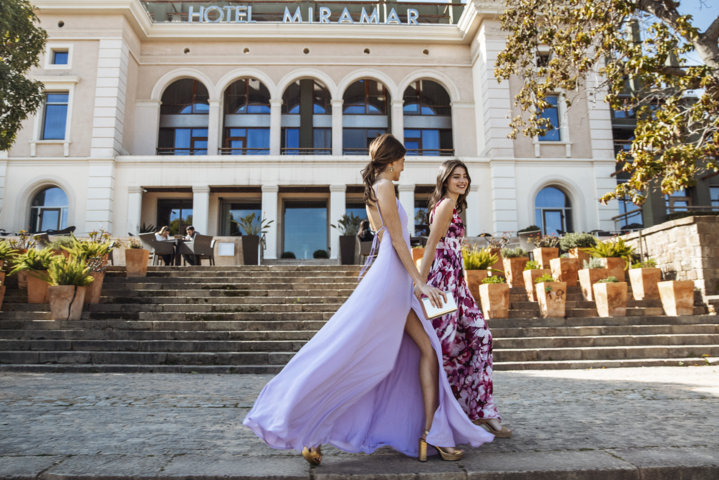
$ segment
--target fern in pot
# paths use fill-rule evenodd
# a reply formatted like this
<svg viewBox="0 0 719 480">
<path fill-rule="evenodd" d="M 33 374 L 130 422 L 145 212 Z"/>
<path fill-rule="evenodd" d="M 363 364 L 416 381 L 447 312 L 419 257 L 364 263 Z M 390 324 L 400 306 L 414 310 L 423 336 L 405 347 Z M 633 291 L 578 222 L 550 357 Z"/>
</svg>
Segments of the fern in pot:
<svg viewBox="0 0 719 480">
<path fill-rule="evenodd" d="M 28 303 L 39 304 L 48 302 L 48 277 L 47 271 L 55 255 L 54 251 L 48 248 L 37 250 L 32 248 L 13 258 L 14 266 L 10 273 L 12 275 L 25 275 L 27 288 L 28 299 Z"/>
<path fill-rule="evenodd" d="M 82 312 L 86 287 L 94 281 L 90 273 L 90 268 L 82 258 L 73 257 L 55 256 L 48 269 L 49 291 L 49 301 L 52 320 L 79 320 Z"/>
</svg>

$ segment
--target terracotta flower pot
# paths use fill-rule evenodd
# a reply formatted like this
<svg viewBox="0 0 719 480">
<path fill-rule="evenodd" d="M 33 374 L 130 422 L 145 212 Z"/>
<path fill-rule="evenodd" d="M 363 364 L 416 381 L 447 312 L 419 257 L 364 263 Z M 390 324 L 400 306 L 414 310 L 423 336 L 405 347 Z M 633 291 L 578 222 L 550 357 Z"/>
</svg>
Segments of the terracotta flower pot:
<svg viewBox="0 0 719 480">
<path fill-rule="evenodd" d="M 626 279 L 625 275 L 626 262 L 623 258 L 617 257 L 607 257 L 605 258 L 600 258 L 600 261 L 609 272 L 609 276 L 613 276 L 620 282 L 625 281 Z"/>
<path fill-rule="evenodd" d="M 479 287 L 479 295 L 481 302 L 481 306 L 484 317 L 489 319 L 496 318 L 508 318 L 509 310 L 509 286 L 505 283 L 498 283 L 496 284 L 481 284 Z"/>
<path fill-rule="evenodd" d="M 575 258 L 555 258 L 550 261 L 551 273 L 555 280 L 566 282 L 568 287 L 571 286 L 577 286 L 578 282 L 579 260 Z"/>
<path fill-rule="evenodd" d="M 537 300 L 535 292 L 535 280 L 545 274 L 549 274 L 551 270 L 547 269 L 534 269 L 530 270 L 524 270 L 523 273 L 524 284 L 527 294 L 528 300 L 533 302 Z"/>
<path fill-rule="evenodd" d="M 125 250 L 126 276 L 129 277 L 142 277 L 146 276 L 149 256 L 149 251 L 145 249 L 137 249 L 131 248 Z"/>
<path fill-rule="evenodd" d="M 566 309 L 566 283 L 562 282 L 543 282 L 535 285 L 536 293 L 540 309 L 540 313 L 543 318 L 561 318 L 565 317 Z"/>
<path fill-rule="evenodd" d="M 471 294 L 475 299 L 479 299 L 479 288 L 481 281 L 489 276 L 489 270 L 465 270 L 464 275 L 465 281 L 469 290 Z"/>
<path fill-rule="evenodd" d="M 501 254 L 501 249 L 497 248 L 490 248 L 491 255 L 497 255 L 497 262 L 490 266 L 490 270 L 492 273 L 492 275 L 497 275 L 506 278 L 504 271 L 503 258 Z"/>
<path fill-rule="evenodd" d="M 588 301 L 593 301 L 593 292 L 592 285 L 601 279 L 609 277 L 609 271 L 605 268 L 596 268 L 594 269 L 583 269 L 579 270 L 579 281 L 583 297 Z"/>
<path fill-rule="evenodd" d="M 24 271 L 24 270 L 17 273 L 18 288 L 21 289 L 27 289 L 27 271 Z"/>
<path fill-rule="evenodd" d="M 570 257 L 575 258 L 578 260 L 579 267 L 580 269 L 584 268 L 584 262 L 586 261 L 588 262 L 591 257 L 585 250 L 584 248 L 580 248 L 570 248 L 569 253 Z"/>
<path fill-rule="evenodd" d="M 546 269 L 550 268 L 550 263 L 551 259 L 558 258 L 559 254 L 558 248 L 554 247 L 538 247 L 533 250 L 534 261 L 540 264 L 542 269 Z"/>
<path fill-rule="evenodd" d="M 599 317 L 604 317 L 625 316 L 628 292 L 628 286 L 626 282 L 610 282 L 606 283 L 594 283 L 593 290 L 597 310 Z"/>
<path fill-rule="evenodd" d="M 27 271 L 27 287 L 28 303 L 33 304 L 43 304 L 48 303 L 48 294 L 47 271 Z"/>
<path fill-rule="evenodd" d="M 693 315 L 694 295 L 694 282 L 690 280 L 675 280 L 673 281 L 664 281 L 658 283 L 658 289 L 663 308 L 667 316 Z"/>
<path fill-rule="evenodd" d="M 5 294 L 6 288 L 7 287 L 3 284 L 4 285 L 0 286 L 0 310 L 2 310 L 2 306 Z"/>
<path fill-rule="evenodd" d="M 658 283 L 661 281 L 661 270 L 658 268 L 635 268 L 629 270 L 629 278 L 631 283 L 633 296 L 635 300 L 654 299 L 659 299 Z"/>
<path fill-rule="evenodd" d="M 105 272 L 91 272 L 90 274 L 94 279 L 92 283 L 85 287 L 86 288 L 84 300 L 84 303 L 89 304 L 95 304 L 99 303 L 101 292 L 102 287 L 104 280 Z"/>
<path fill-rule="evenodd" d="M 413 261 L 421 260 L 423 256 L 425 251 L 425 247 L 415 247 L 411 249 L 411 250 Z"/>
<path fill-rule="evenodd" d="M 516 257 L 514 258 L 504 258 L 503 263 L 506 280 L 510 287 L 518 287 L 523 285 L 523 274 L 524 268 L 528 260 L 528 257 Z"/>
<path fill-rule="evenodd" d="M 49 300 L 52 320 L 79 320 L 81 317 L 86 287 L 82 286 L 66 285 L 54 286 L 49 287 Z"/>
</svg>

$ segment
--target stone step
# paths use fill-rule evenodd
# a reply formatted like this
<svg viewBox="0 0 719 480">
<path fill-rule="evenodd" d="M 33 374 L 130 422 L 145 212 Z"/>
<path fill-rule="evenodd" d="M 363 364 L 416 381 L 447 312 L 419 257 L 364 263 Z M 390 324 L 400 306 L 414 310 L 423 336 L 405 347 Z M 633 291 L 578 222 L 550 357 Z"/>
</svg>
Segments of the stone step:
<svg viewBox="0 0 719 480">
<path fill-rule="evenodd" d="M 107 364 L 164 365 L 264 365 L 285 365 L 295 353 L 293 352 L 156 352 L 86 351 L 0 351 L 0 364 L 42 364 L 46 363 L 55 364 Z"/>
<path fill-rule="evenodd" d="M 117 329 L 93 330 L 66 329 L 62 330 L 34 330 L 20 329 L 18 330 L 0 330 L 0 339 L 11 340 L 71 340 L 75 339 L 90 340 L 175 340 L 200 341 L 204 340 L 215 341 L 235 340 L 254 341 L 277 340 L 297 340 L 306 341 L 316 334 L 316 330 L 282 330 L 234 331 L 226 330 L 204 331 L 150 330 L 121 330 Z"/>
<path fill-rule="evenodd" d="M 352 277 L 335 277 L 331 276 L 292 278 L 277 278 L 277 275 L 265 278 L 253 278 L 243 277 L 198 279 L 187 277 L 155 278 L 156 279 L 132 277 L 125 279 L 107 279 L 107 282 L 103 281 L 103 287 L 112 288 L 118 285 L 126 286 L 130 288 L 174 288 L 185 285 L 197 288 L 206 288 L 206 286 L 235 286 L 239 288 L 257 286 L 262 286 L 266 288 L 277 288 L 295 285 L 309 286 L 316 285 L 328 285 L 332 284 L 353 287 L 357 285 L 357 280 Z"/>
<path fill-rule="evenodd" d="M 129 305 L 117 304 L 102 304 L 90 305 L 87 309 L 92 315 L 104 313 L 108 314 L 118 312 L 135 313 L 144 312 L 148 313 L 155 312 L 211 313 L 218 312 L 224 313 L 259 312 L 269 313 L 276 312 L 314 312 L 323 313 L 330 312 L 334 313 L 342 304 L 336 301 L 333 303 L 294 303 L 244 304 L 217 304 L 213 303 L 191 304 L 133 304 Z"/>
<path fill-rule="evenodd" d="M 84 320 L 64 322 L 59 322 L 51 320 L 13 320 L 0 322 L 0 332 L 4 329 L 53 330 L 58 328 L 79 329 L 154 330 L 197 331 L 260 331 L 273 330 L 278 331 L 289 330 L 293 331 L 300 330 L 318 330 L 327 322 L 308 320 L 282 321 L 265 320 L 261 321 L 237 321 L 233 320 L 217 321 L 178 321 L 116 320 Z"/>
<path fill-rule="evenodd" d="M 294 312 L 290 311 L 280 312 L 256 311 L 232 312 L 184 312 L 180 311 L 172 312 L 161 311 L 157 312 L 140 311 L 136 312 L 84 312 L 82 319 L 95 320 L 120 319 L 154 321 L 240 321 L 293 321 L 302 320 L 325 321 L 331 319 L 335 310 L 323 312 L 314 311 L 310 312 Z"/>
<path fill-rule="evenodd" d="M 519 318 L 499 318 L 486 320 L 492 331 L 496 328 L 560 327 L 581 326 L 616 326 L 639 325 L 668 325 L 691 324 L 719 324 L 719 316 L 708 314 L 701 315 L 679 316 L 669 316 L 659 315 L 645 316 L 640 318 L 635 316 L 601 317 L 594 316 L 589 317 L 543 318 L 533 318 L 529 319 Z"/>
<path fill-rule="evenodd" d="M 112 297 L 104 296 L 98 304 L 84 305 L 84 311 L 112 311 L 117 308 L 146 308 L 150 311 L 157 306 L 164 307 L 181 308 L 185 305 L 190 306 L 200 306 L 207 305 L 222 306 L 262 305 L 271 308 L 288 304 L 293 306 L 310 304 L 315 305 L 334 305 L 338 309 L 344 299 L 336 297 L 323 297 L 319 296 L 307 297 L 206 297 L 199 298 L 179 297 L 164 297 L 157 299 L 150 297 Z M 49 311 L 49 304 L 3 303 L 3 311 L 7 312 L 14 311 L 24 312 Z"/>
<path fill-rule="evenodd" d="M 575 348 L 629 346 L 666 346 L 689 345 L 704 345 L 711 344 L 719 346 L 719 333 L 713 334 L 698 335 L 694 334 L 638 335 L 562 336 L 552 337 L 497 337 L 494 333 L 494 347 L 500 349 L 554 348 Z"/>
<path fill-rule="evenodd" d="M 494 337 L 498 339 L 516 337 L 535 338 L 540 337 L 583 336 L 616 335 L 658 335 L 681 334 L 706 335 L 719 334 L 719 324 L 694 324 L 652 325 L 584 326 L 550 327 L 511 327 L 507 328 L 497 327 L 491 327 L 491 331 Z"/>
<path fill-rule="evenodd" d="M 611 360 L 645 358 L 701 358 L 704 354 L 713 357 L 719 356 L 719 345 L 700 345 L 627 346 L 603 347 L 565 348 L 548 348 L 536 349 L 528 348 L 506 349 L 493 349 L 494 359 L 498 362 L 521 362 L 554 361 L 599 360 Z"/>
<path fill-rule="evenodd" d="M 81 339 L 55 340 L 0 340 L 0 351 L 49 351 L 70 353 L 79 351 L 102 352 L 152 352 L 213 353 L 236 352 L 297 352 L 306 342 L 302 340 L 265 340 L 261 341 L 229 340 L 216 341 L 212 340 L 88 340 Z"/>
<path fill-rule="evenodd" d="M 493 370 L 535 370 L 560 369 L 581 369 L 604 368 L 637 367 L 670 366 L 700 366 L 707 365 L 708 361 L 703 357 L 692 357 L 688 358 L 656 358 L 622 359 L 584 360 L 562 361 L 533 361 L 511 362 L 494 362 L 493 366 Z"/>
</svg>

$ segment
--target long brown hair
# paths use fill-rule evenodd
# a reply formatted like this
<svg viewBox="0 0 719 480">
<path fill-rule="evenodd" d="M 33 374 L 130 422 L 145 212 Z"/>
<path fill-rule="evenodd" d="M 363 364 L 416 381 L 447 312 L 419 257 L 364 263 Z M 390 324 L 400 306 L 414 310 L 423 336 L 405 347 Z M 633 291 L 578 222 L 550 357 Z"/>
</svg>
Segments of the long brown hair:
<svg viewBox="0 0 719 480">
<path fill-rule="evenodd" d="M 374 192 L 372 188 L 378 175 L 386 169 L 388 165 L 404 157 L 406 153 L 406 149 L 403 144 L 392 135 L 387 133 L 379 136 L 370 143 L 369 149 L 370 161 L 362 171 L 362 176 L 365 187 L 364 192 L 364 201 L 368 204 L 374 204 L 377 200 Z"/>
<path fill-rule="evenodd" d="M 471 185 L 471 178 L 468 170 L 465 164 L 459 160 L 447 160 L 441 164 L 437 178 L 435 189 L 430 198 L 428 208 L 428 217 L 433 208 L 447 193 L 447 181 L 457 167 L 462 167 L 466 171 L 468 184 L 464 194 L 459 195 L 457 200 L 456 207 L 459 214 L 467 208 L 466 196 Z"/>
</svg>

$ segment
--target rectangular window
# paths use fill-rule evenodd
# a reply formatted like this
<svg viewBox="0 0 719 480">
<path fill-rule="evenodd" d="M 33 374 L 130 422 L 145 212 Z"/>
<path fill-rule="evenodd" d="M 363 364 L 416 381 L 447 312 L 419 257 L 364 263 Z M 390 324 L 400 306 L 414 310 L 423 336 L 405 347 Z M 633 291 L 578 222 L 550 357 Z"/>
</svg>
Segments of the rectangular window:
<svg viewBox="0 0 719 480">
<path fill-rule="evenodd" d="M 204 128 L 160 128 L 158 154 L 163 155 L 207 155 L 208 135 L 208 130 Z"/>
<path fill-rule="evenodd" d="M 374 129 L 352 128 L 343 128 L 343 153 L 347 155 L 364 155 L 368 153 L 368 149 L 370 142 L 380 135 L 386 133 L 386 129 Z"/>
<path fill-rule="evenodd" d="M 434 156 L 451 155 L 455 152 L 452 147 L 452 134 L 451 130 L 439 129 L 404 129 L 404 141 L 408 156 Z"/>
<path fill-rule="evenodd" d="M 291 155 L 296 155 L 300 154 L 299 146 L 300 142 L 299 128 L 288 128 L 282 128 L 282 154 Z"/>
<path fill-rule="evenodd" d="M 61 140 L 65 139 L 69 92 L 54 92 L 45 94 L 45 102 L 43 118 L 42 140 Z"/>
<path fill-rule="evenodd" d="M 65 50 L 52 50 L 52 65 L 67 65 L 69 57 L 69 51 Z"/>
<path fill-rule="evenodd" d="M 331 128 L 313 128 L 313 139 L 314 155 L 330 155 L 332 148 L 332 135 Z"/>
<path fill-rule="evenodd" d="M 171 235 L 185 234 L 185 226 L 192 225 L 193 213 L 193 203 L 192 199 L 158 199 L 157 208 L 157 229 L 165 225 L 169 227 Z"/>
<path fill-rule="evenodd" d="M 712 210 L 719 210 L 719 186 L 711 186 L 709 187 L 710 197 L 710 201 L 712 208 Z"/>
<path fill-rule="evenodd" d="M 225 135 L 225 145 L 222 151 L 224 154 L 237 155 L 265 155 L 269 154 L 269 128 L 227 128 Z"/>
<path fill-rule="evenodd" d="M 546 133 L 546 134 L 539 137 L 540 141 L 561 141 L 559 126 L 560 125 L 559 120 L 558 96 L 554 95 L 552 96 L 547 96 L 546 101 L 551 105 L 540 113 L 540 117 L 549 119 L 552 127 Z"/>
</svg>

